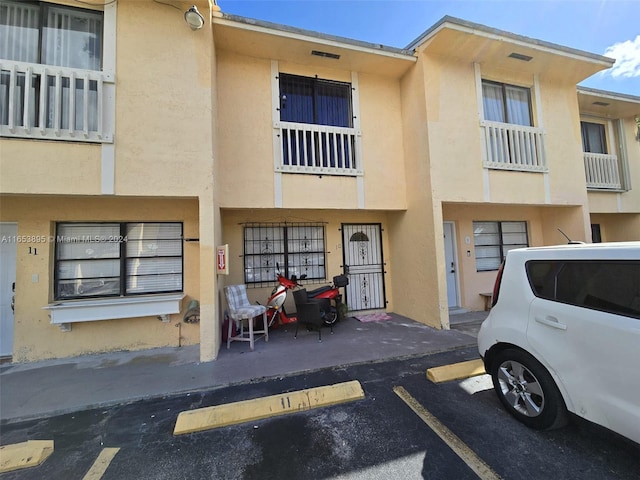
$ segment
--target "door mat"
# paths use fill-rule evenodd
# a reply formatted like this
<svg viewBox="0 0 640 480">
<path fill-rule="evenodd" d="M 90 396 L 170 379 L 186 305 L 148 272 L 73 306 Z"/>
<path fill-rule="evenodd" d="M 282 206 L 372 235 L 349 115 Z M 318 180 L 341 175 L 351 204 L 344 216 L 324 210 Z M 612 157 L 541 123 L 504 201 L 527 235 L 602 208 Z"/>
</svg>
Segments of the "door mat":
<svg viewBox="0 0 640 480">
<path fill-rule="evenodd" d="M 376 322 L 381 321 L 390 320 L 393 318 L 392 317 L 385 313 L 372 313 L 374 314 L 358 315 L 354 317 L 361 322 Z"/>
</svg>

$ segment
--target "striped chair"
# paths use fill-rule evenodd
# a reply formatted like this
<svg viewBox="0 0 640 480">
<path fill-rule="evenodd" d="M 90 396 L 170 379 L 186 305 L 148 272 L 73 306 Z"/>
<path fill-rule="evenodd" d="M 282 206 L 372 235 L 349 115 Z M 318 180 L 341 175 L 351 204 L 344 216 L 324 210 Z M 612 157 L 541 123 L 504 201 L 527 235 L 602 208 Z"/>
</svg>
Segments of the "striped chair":
<svg viewBox="0 0 640 480">
<path fill-rule="evenodd" d="M 266 306 L 250 304 L 246 292 L 246 284 L 226 286 L 224 290 L 229 309 L 229 313 L 230 319 L 227 340 L 227 348 L 230 348 L 231 341 L 246 341 L 250 342 L 250 348 L 254 351 L 254 341 L 263 337 L 268 341 L 268 330 L 266 310 Z M 263 330 L 254 330 L 254 318 L 262 315 L 263 323 Z M 232 320 L 236 324 L 238 332 L 235 336 L 232 336 Z M 248 324 L 248 331 L 245 331 L 244 322 L 246 320 Z M 260 334 L 257 338 L 254 334 Z"/>
</svg>

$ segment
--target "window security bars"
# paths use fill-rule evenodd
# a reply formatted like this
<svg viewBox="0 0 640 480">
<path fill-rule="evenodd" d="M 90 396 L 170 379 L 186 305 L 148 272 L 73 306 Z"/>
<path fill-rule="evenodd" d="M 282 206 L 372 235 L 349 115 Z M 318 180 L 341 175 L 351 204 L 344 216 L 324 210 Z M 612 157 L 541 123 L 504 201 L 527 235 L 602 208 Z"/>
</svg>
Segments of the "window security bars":
<svg viewBox="0 0 640 480">
<path fill-rule="evenodd" d="M 293 275 L 299 277 L 305 273 L 307 280 L 322 280 L 326 279 L 325 260 L 325 239 L 324 226 L 317 224 L 294 223 L 248 224 L 244 226 L 244 261 L 245 283 L 259 286 L 272 285 L 276 278 L 277 266 L 280 266 L 280 273 L 289 278 Z"/>
<path fill-rule="evenodd" d="M 478 272 L 498 270 L 508 251 L 512 249 L 526 247 L 528 246 L 528 235 L 526 221 L 507 221 L 503 222 L 493 221 L 473 221 L 475 254 L 476 260 L 476 268 Z"/>
<path fill-rule="evenodd" d="M 183 250 L 182 223 L 59 223 L 57 227 L 55 247 L 55 300 L 177 292 L 183 291 Z"/>
</svg>

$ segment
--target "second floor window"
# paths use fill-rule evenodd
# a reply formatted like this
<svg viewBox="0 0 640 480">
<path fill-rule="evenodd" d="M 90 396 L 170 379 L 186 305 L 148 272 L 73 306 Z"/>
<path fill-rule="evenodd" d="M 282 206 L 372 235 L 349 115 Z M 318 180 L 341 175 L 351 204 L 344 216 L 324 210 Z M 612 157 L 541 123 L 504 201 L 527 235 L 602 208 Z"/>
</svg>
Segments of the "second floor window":
<svg viewBox="0 0 640 480">
<path fill-rule="evenodd" d="M 605 127 L 603 124 L 586 122 L 581 122 L 581 134 L 582 138 L 583 152 L 603 154 L 608 154 L 607 149 L 605 133 Z"/>
<path fill-rule="evenodd" d="M 101 69 L 103 20 L 101 12 L 74 8 L 38 2 L 2 0 L 0 6 L 0 58 L 22 62 L 43 64 L 97 71 Z"/>
<path fill-rule="evenodd" d="M 347 83 L 281 73 L 279 77 L 280 89 L 280 117 L 282 121 L 352 128 L 353 126 L 351 85 Z"/>
<path fill-rule="evenodd" d="M 483 80 L 482 85 L 484 114 L 485 120 L 527 126 L 533 126 L 530 104 L 530 90 L 526 88 Z"/>
</svg>

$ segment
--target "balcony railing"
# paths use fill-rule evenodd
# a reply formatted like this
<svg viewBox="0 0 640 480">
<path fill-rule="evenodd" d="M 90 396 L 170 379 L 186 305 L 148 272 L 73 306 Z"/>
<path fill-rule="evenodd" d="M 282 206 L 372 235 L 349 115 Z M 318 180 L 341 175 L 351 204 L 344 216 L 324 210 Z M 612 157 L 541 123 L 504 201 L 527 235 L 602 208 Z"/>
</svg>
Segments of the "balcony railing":
<svg viewBox="0 0 640 480">
<path fill-rule="evenodd" d="M 622 184 L 618 159 L 616 155 L 592 153 L 584 152 L 584 158 L 585 172 L 587 188 L 598 189 L 621 190 Z"/>
<path fill-rule="evenodd" d="M 113 78 L 103 72 L 82 70 L 55 66 L 0 60 L 0 136 L 24 138 L 108 143 L 113 141 L 113 133 L 105 121 L 105 99 L 104 84 L 113 82 Z"/>
<path fill-rule="evenodd" d="M 481 125 L 484 154 L 483 158 L 485 167 L 493 169 L 546 172 L 547 168 L 544 141 L 544 131 L 539 128 L 488 121 L 482 121 Z"/>
<path fill-rule="evenodd" d="M 361 134 L 356 129 L 321 125 L 286 122 L 274 122 L 275 133 L 279 138 L 279 158 L 276 158 L 275 171 L 287 173 L 298 173 L 322 175 L 362 176 L 361 147 Z"/>
</svg>

